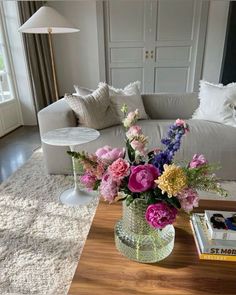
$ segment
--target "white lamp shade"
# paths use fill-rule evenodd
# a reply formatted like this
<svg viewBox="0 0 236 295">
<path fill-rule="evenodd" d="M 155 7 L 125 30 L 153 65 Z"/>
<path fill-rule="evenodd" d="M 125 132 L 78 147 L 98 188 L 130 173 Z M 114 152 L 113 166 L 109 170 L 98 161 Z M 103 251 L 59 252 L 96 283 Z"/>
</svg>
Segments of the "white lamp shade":
<svg viewBox="0 0 236 295">
<path fill-rule="evenodd" d="M 52 34 L 57 33 L 69 33 L 78 32 L 79 30 L 80 29 L 74 27 L 70 22 L 68 22 L 66 18 L 60 14 L 54 9 L 50 7 L 44 6 L 43 6 L 35 12 L 19 29 L 20 32 L 28 33 L 43 34 L 49 33 L 49 30 Z"/>
</svg>

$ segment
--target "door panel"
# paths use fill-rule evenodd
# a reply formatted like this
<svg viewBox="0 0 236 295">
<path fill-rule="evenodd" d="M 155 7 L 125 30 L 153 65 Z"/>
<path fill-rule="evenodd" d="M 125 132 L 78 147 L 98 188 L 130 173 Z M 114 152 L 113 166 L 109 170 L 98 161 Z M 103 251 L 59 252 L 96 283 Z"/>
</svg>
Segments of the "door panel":
<svg viewBox="0 0 236 295">
<path fill-rule="evenodd" d="M 155 73 L 155 92 L 186 92 L 187 81 L 188 77 L 188 68 L 156 68 Z"/>
<path fill-rule="evenodd" d="M 194 11 L 194 0 L 180 0 L 176 1 L 170 0 L 158 0 L 157 17 L 157 36 L 156 40 L 167 41 L 180 41 L 191 40 L 192 36 L 193 17 Z"/>
<path fill-rule="evenodd" d="M 143 61 L 143 48 L 134 48 L 130 47 L 132 48 L 111 48 L 111 54 L 110 59 L 112 63 L 117 62 L 122 63 L 131 62 L 135 63 L 137 62 L 142 63 Z"/>
<path fill-rule="evenodd" d="M 120 0 L 118 1 L 109 1 L 108 5 L 108 9 L 110 28 L 110 42 L 127 42 L 144 41 L 144 1 L 140 0 L 141 1 L 132 1 Z"/>
<path fill-rule="evenodd" d="M 122 88 L 128 84 L 135 81 L 141 81 L 141 86 L 143 83 L 143 68 L 114 68 L 112 69 L 111 70 L 111 78 L 113 82 L 113 86 L 118 88 Z"/>
</svg>

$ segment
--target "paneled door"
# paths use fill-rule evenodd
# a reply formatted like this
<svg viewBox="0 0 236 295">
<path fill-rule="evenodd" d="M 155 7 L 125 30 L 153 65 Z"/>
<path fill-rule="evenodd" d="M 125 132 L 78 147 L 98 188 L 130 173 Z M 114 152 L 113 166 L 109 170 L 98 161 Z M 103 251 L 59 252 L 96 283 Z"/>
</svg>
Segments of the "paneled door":
<svg viewBox="0 0 236 295">
<path fill-rule="evenodd" d="M 180 0 L 176 1 L 170 0 L 138 0 L 134 1 L 130 0 L 118 0 L 114 1 L 106 1 L 104 6 L 105 26 L 106 77 L 109 83 L 116 87 L 122 87 L 128 83 L 137 80 L 142 81 L 142 91 L 146 93 L 161 92 L 181 92 L 197 90 L 199 80 L 201 76 L 201 70 L 208 11 L 208 2 L 199 0 Z"/>
</svg>

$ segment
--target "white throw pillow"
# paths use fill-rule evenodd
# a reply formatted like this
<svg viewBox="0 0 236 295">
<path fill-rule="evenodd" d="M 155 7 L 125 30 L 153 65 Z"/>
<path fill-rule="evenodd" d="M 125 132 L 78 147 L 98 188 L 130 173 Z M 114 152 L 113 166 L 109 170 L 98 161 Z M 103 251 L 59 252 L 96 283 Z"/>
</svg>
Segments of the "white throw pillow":
<svg viewBox="0 0 236 295">
<path fill-rule="evenodd" d="M 88 88 L 82 87 L 78 85 L 74 85 L 74 88 L 76 92 L 76 95 L 85 96 L 91 94 L 94 90 Z"/>
<path fill-rule="evenodd" d="M 234 109 L 236 105 L 236 83 L 231 83 L 225 86 L 221 84 L 216 85 L 205 81 L 200 81 L 200 89 L 199 94 L 200 104 L 198 108 L 195 112 L 192 117 L 194 119 L 199 119 L 217 122 L 227 125 L 231 126 L 236 127 L 236 122 L 235 113 Z"/>
<path fill-rule="evenodd" d="M 113 110 L 110 105 L 109 90 L 107 85 L 105 85 L 100 87 L 91 94 L 85 96 L 75 95 L 77 96 L 65 94 L 65 99 L 75 113 L 79 121 L 80 126 L 82 126 L 97 129 L 102 129 L 110 127 L 119 124 L 120 122 L 117 116 L 115 115 Z"/>
<path fill-rule="evenodd" d="M 128 110 L 128 112 L 134 111 L 139 108 L 139 119 L 148 119 L 148 115 L 146 113 L 143 103 L 142 97 L 140 91 L 140 87 L 141 83 L 140 81 L 136 81 L 127 85 L 124 89 L 117 89 L 112 86 L 108 85 L 109 89 L 109 93 L 111 101 L 111 105 L 113 106 L 114 112 L 116 112 L 120 119 L 121 123 L 123 119 L 123 114 L 121 111 L 122 106 L 126 103 Z M 101 82 L 100 81 L 99 85 L 100 87 L 108 84 Z"/>
</svg>

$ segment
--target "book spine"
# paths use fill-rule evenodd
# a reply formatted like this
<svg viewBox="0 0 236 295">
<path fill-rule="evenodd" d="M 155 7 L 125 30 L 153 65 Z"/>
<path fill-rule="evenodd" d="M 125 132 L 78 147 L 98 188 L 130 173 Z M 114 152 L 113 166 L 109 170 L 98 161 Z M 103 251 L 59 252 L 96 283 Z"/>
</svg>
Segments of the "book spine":
<svg viewBox="0 0 236 295">
<path fill-rule="evenodd" d="M 207 260 L 212 260 L 227 261 L 236 261 L 236 256 L 222 255 L 212 254 L 200 253 L 199 256 L 200 259 Z"/>
</svg>

